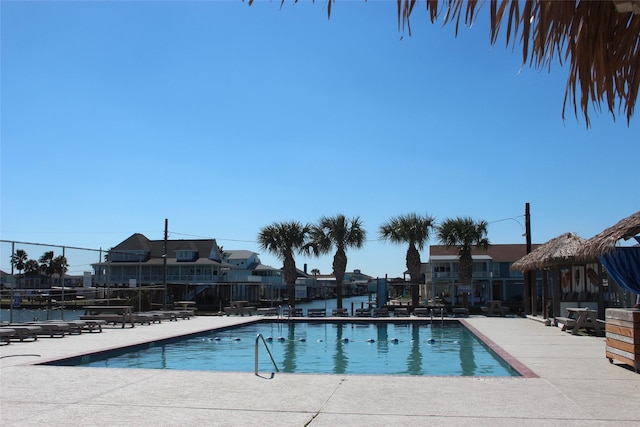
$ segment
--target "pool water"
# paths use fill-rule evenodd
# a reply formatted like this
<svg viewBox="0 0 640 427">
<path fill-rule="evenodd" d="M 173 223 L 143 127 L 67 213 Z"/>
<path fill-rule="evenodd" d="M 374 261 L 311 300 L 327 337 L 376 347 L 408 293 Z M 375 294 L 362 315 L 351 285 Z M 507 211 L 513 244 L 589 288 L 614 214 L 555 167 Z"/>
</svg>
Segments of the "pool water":
<svg viewBox="0 0 640 427">
<path fill-rule="evenodd" d="M 60 364 L 94 367 L 193 370 L 216 371 L 254 371 L 257 334 L 262 334 L 280 372 L 389 375 L 456 376 L 519 376 L 519 374 L 461 324 L 398 323 L 341 323 L 269 322 L 252 324 L 230 329 L 212 331 L 172 342 L 158 343 L 118 355 L 112 352 L 105 356 L 93 355 L 84 357 L 80 364 L 69 361 Z M 259 371 L 263 373 L 275 371 L 263 343 L 259 340 Z"/>
</svg>

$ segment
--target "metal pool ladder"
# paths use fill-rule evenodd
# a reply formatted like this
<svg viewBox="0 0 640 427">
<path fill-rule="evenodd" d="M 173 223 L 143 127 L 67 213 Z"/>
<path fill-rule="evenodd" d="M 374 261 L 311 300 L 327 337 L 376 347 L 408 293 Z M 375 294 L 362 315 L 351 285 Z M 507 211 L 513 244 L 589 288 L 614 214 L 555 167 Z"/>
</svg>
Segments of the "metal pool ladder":
<svg viewBox="0 0 640 427">
<path fill-rule="evenodd" d="M 256 337 L 255 346 L 255 375 L 260 376 L 258 372 L 258 368 L 259 362 L 258 363 L 259 355 L 259 344 L 260 340 L 261 340 L 274 367 L 275 371 L 271 373 L 270 379 L 274 378 L 275 372 L 280 372 L 272 355 L 262 334 L 258 333 Z"/>
</svg>

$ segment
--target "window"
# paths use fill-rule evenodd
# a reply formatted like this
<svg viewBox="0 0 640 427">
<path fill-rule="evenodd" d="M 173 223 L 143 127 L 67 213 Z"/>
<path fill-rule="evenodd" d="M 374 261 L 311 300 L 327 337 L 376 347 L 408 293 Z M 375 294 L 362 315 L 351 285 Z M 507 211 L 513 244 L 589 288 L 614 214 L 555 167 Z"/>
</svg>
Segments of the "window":
<svg viewBox="0 0 640 427">
<path fill-rule="evenodd" d="M 181 261 L 192 261 L 196 259 L 197 257 L 197 252 L 192 250 L 180 250 L 176 251 L 176 261 L 180 262 Z"/>
<path fill-rule="evenodd" d="M 116 262 L 135 262 L 146 261 L 149 255 L 146 251 L 140 250 L 136 250 L 122 251 L 114 250 L 109 252 L 109 257 L 111 261 Z"/>
</svg>

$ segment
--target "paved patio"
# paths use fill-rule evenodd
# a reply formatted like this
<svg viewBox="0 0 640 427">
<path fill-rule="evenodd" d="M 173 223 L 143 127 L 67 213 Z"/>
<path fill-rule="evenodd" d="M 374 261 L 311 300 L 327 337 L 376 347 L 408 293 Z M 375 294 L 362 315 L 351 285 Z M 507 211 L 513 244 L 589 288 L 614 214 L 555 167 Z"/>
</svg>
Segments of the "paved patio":
<svg viewBox="0 0 640 427">
<path fill-rule="evenodd" d="M 41 338 L 34 342 L 16 342 L 0 347 L 0 425 L 5 426 L 114 426 L 135 424 L 142 426 L 202 425 L 249 426 L 385 426 L 389 425 L 500 426 L 600 426 L 604 425 L 635 426 L 640 422 L 640 376 L 622 365 L 610 364 L 605 357 L 604 338 L 573 335 L 528 319 L 471 317 L 465 320 L 534 373 L 533 378 L 461 377 L 416 377 L 278 374 L 270 381 L 248 373 L 215 373 L 160 370 L 143 370 L 34 366 L 42 361 L 191 333 L 251 321 L 246 317 L 200 317 L 189 320 L 142 326 L 131 329 L 107 328 L 103 332 L 62 338 Z"/>
</svg>

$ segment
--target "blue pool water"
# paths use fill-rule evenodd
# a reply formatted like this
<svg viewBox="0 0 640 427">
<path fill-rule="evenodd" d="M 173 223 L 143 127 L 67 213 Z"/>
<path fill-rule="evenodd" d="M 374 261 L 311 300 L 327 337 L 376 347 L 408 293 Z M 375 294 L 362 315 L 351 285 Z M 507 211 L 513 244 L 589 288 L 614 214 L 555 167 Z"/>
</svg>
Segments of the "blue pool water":
<svg viewBox="0 0 640 427">
<path fill-rule="evenodd" d="M 112 352 L 105 356 L 85 356 L 82 361 L 67 361 L 60 364 L 94 367 L 163 369 L 254 372 L 256 339 L 258 334 L 262 334 L 280 372 L 391 375 L 454 376 L 518 376 L 519 374 L 463 326 L 457 323 L 431 325 L 427 323 L 341 323 L 269 322 L 252 324 L 230 329 L 212 331 L 171 342 L 157 343 L 116 355 Z M 266 373 L 274 370 L 263 342 L 259 340 L 259 372 Z"/>
</svg>

